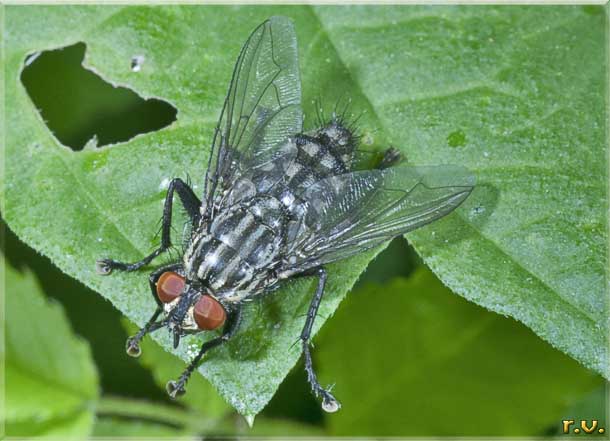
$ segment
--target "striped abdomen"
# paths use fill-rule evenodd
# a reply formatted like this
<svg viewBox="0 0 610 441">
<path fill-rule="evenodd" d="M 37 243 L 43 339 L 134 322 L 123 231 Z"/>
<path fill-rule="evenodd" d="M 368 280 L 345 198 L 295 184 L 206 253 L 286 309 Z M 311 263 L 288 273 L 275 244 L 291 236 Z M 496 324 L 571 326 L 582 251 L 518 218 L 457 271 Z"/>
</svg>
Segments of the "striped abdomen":
<svg viewBox="0 0 610 441">
<path fill-rule="evenodd" d="M 274 282 L 271 271 L 277 264 L 284 235 L 282 220 L 286 217 L 278 200 L 271 197 L 256 197 L 238 204 L 218 213 L 210 226 L 209 234 L 195 235 L 184 255 L 184 262 L 188 278 L 200 280 L 218 296 L 231 301 L 238 301 L 246 297 L 258 294 Z"/>
</svg>

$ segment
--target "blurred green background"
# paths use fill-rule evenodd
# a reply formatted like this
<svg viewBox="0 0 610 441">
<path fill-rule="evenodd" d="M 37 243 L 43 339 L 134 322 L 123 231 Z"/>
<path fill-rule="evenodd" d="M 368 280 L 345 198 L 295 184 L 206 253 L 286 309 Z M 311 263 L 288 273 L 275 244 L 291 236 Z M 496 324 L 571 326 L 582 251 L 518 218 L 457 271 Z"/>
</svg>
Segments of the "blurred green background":
<svg viewBox="0 0 610 441">
<path fill-rule="evenodd" d="M 133 328 L 109 302 L 66 275 L 19 240 L 6 227 L 1 249 L 6 259 L 6 289 L 23 303 L 6 305 L 26 312 L 31 305 L 50 323 L 67 323 L 66 332 L 83 338 L 73 342 L 76 347 L 73 358 L 54 350 L 45 352 L 46 363 L 53 365 L 53 357 L 61 357 L 61 368 L 70 371 L 69 362 L 92 368 L 88 376 L 72 380 L 91 392 L 75 394 L 80 397 L 68 411 L 24 405 L 28 393 L 38 394 L 42 390 L 33 379 L 7 375 L 7 392 L 22 399 L 9 398 L 6 411 L 7 435 L 114 436 L 243 435 L 374 436 L 558 436 L 562 419 L 599 419 L 599 427 L 606 427 L 606 385 L 602 378 L 553 348 L 520 323 L 477 306 L 448 291 L 422 263 L 403 238 L 396 239 L 372 263 L 337 312 L 315 339 L 315 363 L 324 382 L 337 381 L 335 391 L 344 404 L 339 414 L 324 414 L 308 389 L 301 362 L 286 379 L 269 405 L 256 419 L 253 429 L 217 396 L 204 379 L 197 374 L 188 393 L 209 395 L 209 406 L 188 401 L 188 397 L 174 403 L 168 399 L 162 385 L 182 370 L 182 362 L 165 352 L 148 339 L 141 361 L 127 357 L 124 351 L 125 340 Z M 142 101 L 134 92 L 113 87 L 80 66 L 84 45 L 77 45 L 65 50 L 48 52 L 32 62 L 21 78 L 49 127 L 63 143 L 79 151 L 95 134 L 99 145 L 128 140 L 136 134 L 156 130 L 174 121 L 176 110 L 159 100 Z M 20 370 L 34 362 L 27 351 L 28 315 L 6 314 L 7 355 L 20 362 Z M 52 348 L 54 335 L 39 334 L 38 345 Z M 48 311 L 43 298 L 53 300 L 52 311 L 65 311 L 65 316 Z M 55 405 L 63 398 L 49 390 Z M 31 373 L 45 379 L 45 371 Z"/>
</svg>

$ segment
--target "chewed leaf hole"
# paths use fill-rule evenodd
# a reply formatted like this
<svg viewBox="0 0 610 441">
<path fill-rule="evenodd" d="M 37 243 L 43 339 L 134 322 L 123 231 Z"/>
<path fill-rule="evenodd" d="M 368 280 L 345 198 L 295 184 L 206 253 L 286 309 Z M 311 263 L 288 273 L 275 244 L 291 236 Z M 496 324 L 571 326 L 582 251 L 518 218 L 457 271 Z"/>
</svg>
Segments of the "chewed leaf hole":
<svg viewBox="0 0 610 441">
<path fill-rule="evenodd" d="M 131 89 L 110 84 L 94 72 L 85 68 L 82 64 L 87 46 L 80 42 L 63 48 L 35 53 L 26 58 L 21 75 L 21 80 L 32 101 L 40 113 L 44 122 L 60 142 L 76 151 L 82 150 L 85 145 L 92 140 L 99 146 L 127 141 L 137 135 L 158 130 L 169 125 L 176 120 L 177 109 L 167 102 L 156 98 L 144 99 Z M 126 69 L 131 70 L 130 60 L 126 60 Z"/>
</svg>

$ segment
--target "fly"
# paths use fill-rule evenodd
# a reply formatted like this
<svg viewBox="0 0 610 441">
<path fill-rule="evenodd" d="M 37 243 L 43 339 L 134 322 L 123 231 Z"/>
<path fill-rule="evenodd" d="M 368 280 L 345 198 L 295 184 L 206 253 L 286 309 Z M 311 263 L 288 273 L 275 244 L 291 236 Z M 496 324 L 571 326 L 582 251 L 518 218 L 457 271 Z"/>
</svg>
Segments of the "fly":
<svg viewBox="0 0 610 441">
<path fill-rule="evenodd" d="M 257 27 L 249 37 L 239 54 L 213 140 L 201 201 L 187 183 L 177 178 L 170 182 L 164 203 L 160 247 L 141 260 L 130 264 L 108 259 L 97 261 L 98 272 L 108 274 L 113 270 L 134 271 L 148 264 L 171 247 L 170 233 L 173 197 L 177 194 L 188 215 L 190 231 L 181 260 L 158 268 L 149 275 L 150 289 L 158 308 L 140 331 L 126 341 L 127 354 L 134 356 L 140 355 L 140 341 L 148 333 L 164 327 L 171 331 L 175 348 L 183 335 L 222 328 L 222 334 L 202 344 L 201 349 L 178 379 L 167 383 L 167 391 L 173 398 L 185 392 L 185 385 L 206 352 L 230 339 L 238 329 L 243 301 L 276 289 L 283 282 L 299 277 L 317 277 L 318 281 L 300 337 L 308 381 L 315 396 L 321 398 L 323 409 L 332 413 L 341 407 L 331 392 L 320 385 L 313 367 L 309 343 L 312 327 L 322 300 L 327 276 L 326 265 L 364 251 L 446 215 L 462 203 L 473 189 L 474 179 L 465 168 L 454 166 L 418 167 L 399 165 L 400 157 L 395 148 L 388 149 L 377 168 L 359 171 L 356 167 L 358 138 L 342 116 L 335 115 L 316 129 L 304 133 L 296 37 L 292 21 L 283 17 L 272 17 Z"/>
</svg>

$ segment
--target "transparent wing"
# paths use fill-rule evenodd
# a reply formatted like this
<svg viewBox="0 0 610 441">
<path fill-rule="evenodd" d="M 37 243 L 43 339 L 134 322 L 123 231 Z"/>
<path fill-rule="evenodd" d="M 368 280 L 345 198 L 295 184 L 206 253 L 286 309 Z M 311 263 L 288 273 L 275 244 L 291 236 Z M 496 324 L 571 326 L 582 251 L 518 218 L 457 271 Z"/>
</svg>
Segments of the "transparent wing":
<svg viewBox="0 0 610 441">
<path fill-rule="evenodd" d="M 287 141 L 288 136 L 301 132 L 302 126 L 301 96 L 296 37 L 292 22 L 284 17 L 272 17 L 257 27 L 245 43 L 236 62 L 228 92 L 215 134 L 205 182 L 205 205 L 208 218 L 213 214 L 215 196 L 227 189 L 247 170 L 250 174 L 265 168 L 270 174 L 275 164 L 282 163 L 288 157 L 297 154 Z"/>
<path fill-rule="evenodd" d="M 445 216 L 461 204 L 470 193 L 474 185 L 474 178 L 466 168 L 454 166 L 418 167 L 401 166 L 380 170 L 357 171 L 321 180 L 303 193 L 300 197 L 306 204 L 306 216 L 291 230 L 296 232 L 289 254 L 290 267 L 285 271 L 294 273 L 351 256 Z"/>
</svg>

